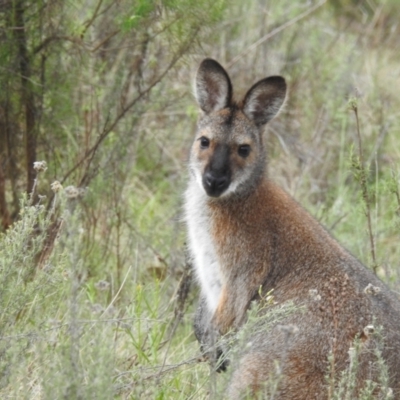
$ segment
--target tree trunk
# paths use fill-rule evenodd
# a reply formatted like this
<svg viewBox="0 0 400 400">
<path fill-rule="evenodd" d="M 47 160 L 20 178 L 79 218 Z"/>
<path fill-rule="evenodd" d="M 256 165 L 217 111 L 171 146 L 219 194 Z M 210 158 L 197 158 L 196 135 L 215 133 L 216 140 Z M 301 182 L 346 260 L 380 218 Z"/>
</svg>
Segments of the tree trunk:
<svg viewBox="0 0 400 400">
<path fill-rule="evenodd" d="M 27 48 L 27 44 L 25 31 L 24 12 L 25 3 L 24 0 L 16 0 L 14 4 L 15 28 L 14 32 L 17 43 L 19 62 L 19 66 L 21 78 L 22 94 L 22 102 L 25 113 L 25 150 L 26 160 L 27 182 L 27 192 L 30 193 L 33 187 L 35 176 L 35 172 L 33 169 L 33 164 L 36 160 L 36 130 L 35 121 L 36 115 L 34 94 L 31 82 L 31 63 Z"/>
</svg>

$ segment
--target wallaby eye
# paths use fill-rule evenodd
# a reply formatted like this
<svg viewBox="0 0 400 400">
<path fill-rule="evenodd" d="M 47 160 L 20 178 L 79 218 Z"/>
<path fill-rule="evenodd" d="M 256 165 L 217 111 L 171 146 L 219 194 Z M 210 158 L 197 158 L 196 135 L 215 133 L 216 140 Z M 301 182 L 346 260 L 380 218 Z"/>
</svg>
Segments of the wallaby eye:
<svg viewBox="0 0 400 400">
<path fill-rule="evenodd" d="M 240 145 L 238 149 L 238 153 L 240 156 L 244 158 L 248 156 L 250 152 L 250 148 L 251 149 L 249 145 Z"/>
<path fill-rule="evenodd" d="M 200 140 L 200 147 L 203 149 L 205 149 L 209 147 L 210 143 L 209 139 L 205 137 L 201 137 Z"/>
</svg>

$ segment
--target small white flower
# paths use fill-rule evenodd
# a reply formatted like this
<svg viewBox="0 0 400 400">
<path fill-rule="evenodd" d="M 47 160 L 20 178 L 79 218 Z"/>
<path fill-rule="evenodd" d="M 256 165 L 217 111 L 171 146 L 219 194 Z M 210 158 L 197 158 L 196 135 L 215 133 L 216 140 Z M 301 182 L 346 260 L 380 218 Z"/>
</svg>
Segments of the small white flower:
<svg viewBox="0 0 400 400">
<path fill-rule="evenodd" d="M 71 186 L 67 186 L 64 190 L 65 196 L 70 199 L 76 198 L 83 195 L 84 191 L 84 189 L 75 187 L 76 186 L 69 185 Z"/>
<path fill-rule="evenodd" d="M 374 333 L 375 331 L 375 329 L 373 325 L 371 324 L 364 327 L 363 331 L 366 337 L 368 337 Z"/>
<path fill-rule="evenodd" d="M 351 361 L 353 361 L 357 353 L 356 349 L 354 348 L 356 347 L 351 346 L 348 351 L 349 357 Z"/>
<path fill-rule="evenodd" d="M 47 165 L 46 161 L 37 161 L 33 163 L 33 167 L 34 169 L 37 173 L 46 171 L 47 169 Z"/>
<path fill-rule="evenodd" d="M 370 283 L 364 288 L 364 293 L 371 295 L 378 295 L 376 294 L 380 293 L 381 289 L 380 287 L 374 286 Z"/>
<path fill-rule="evenodd" d="M 51 190 L 55 193 L 57 193 L 63 189 L 63 188 L 59 181 L 54 181 L 51 185 Z"/>
<path fill-rule="evenodd" d="M 312 300 L 316 301 L 320 301 L 321 300 L 321 296 L 319 294 L 317 289 L 310 289 L 309 292 L 309 294 L 312 299 Z"/>
</svg>

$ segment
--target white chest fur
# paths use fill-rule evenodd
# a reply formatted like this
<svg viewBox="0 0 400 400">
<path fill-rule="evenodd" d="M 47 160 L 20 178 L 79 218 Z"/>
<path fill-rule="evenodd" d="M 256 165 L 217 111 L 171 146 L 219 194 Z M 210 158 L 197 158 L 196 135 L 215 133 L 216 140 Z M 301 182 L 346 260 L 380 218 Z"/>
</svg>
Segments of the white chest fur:
<svg viewBox="0 0 400 400">
<path fill-rule="evenodd" d="M 190 253 L 192 257 L 197 278 L 203 295 L 206 299 L 210 312 L 213 314 L 217 306 L 221 290 L 222 282 L 221 272 L 211 234 L 211 218 L 209 209 L 207 205 L 207 196 L 194 179 L 192 179 L 185 194 L 185 216 L 188 232 L 188 244 Z"/>
</svg>

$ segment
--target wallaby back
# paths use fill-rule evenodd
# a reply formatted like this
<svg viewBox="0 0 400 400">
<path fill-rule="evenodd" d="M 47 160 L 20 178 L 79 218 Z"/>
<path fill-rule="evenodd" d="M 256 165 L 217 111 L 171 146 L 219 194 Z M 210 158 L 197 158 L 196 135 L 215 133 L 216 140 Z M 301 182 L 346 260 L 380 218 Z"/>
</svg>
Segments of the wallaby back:
<svg viewBox="0 0 400 400">
<path fill-rule="evenodd" d="M 338 375 L 352 362 L 348 352 L 356 338 L 361 341 L 356 392 L 362 387 L 365 379 L 378 380 L 379 371 L 375 370 L 377 340 L 372 331 L 382 326 L 383 340 L 382 353 L 389 369 L 390 385 L 396 398 L 400 396 L 400 301 L 381 281 L 334 240 L 325 229 L 285 192 L 266 178 L 266 158 L 262 135 L 263 126 L 277 114 L 285 99 L 286 85 L 283 77 L 270 77 L 257 82 L 247 93 L 242 102 L 236 104 L 232 99 L 232 85 L 226 71 L 214 60 L 206 59 L 201 63 L 196 80 L 196 97 L 202 111 L 189 162 L 190 178 L 186 194 L 185 209 L 190 252 L 203 297 L 195 323 L 195 333 L 202 345 L 211 344 L 215 332 L 222 335 L 231 330 L 239 329 L 244 322 L 250 303 L 272 289 L 275 302 L 280 305 L 290 302 L 302 307 L 304 311 L 290 315 L 281 323 L 266 331 L 256 333 L 235 370 L 229 392 L 229 398 L 237 398 L 247 389 L 257 392 L 276 371 L 276 364 L 280 364 L 278 399 L 326 399 L 328 395 L 326 376 L 329 368 Z M 284 326 L 294 327 L 289 341 Z"/>
</svg>

